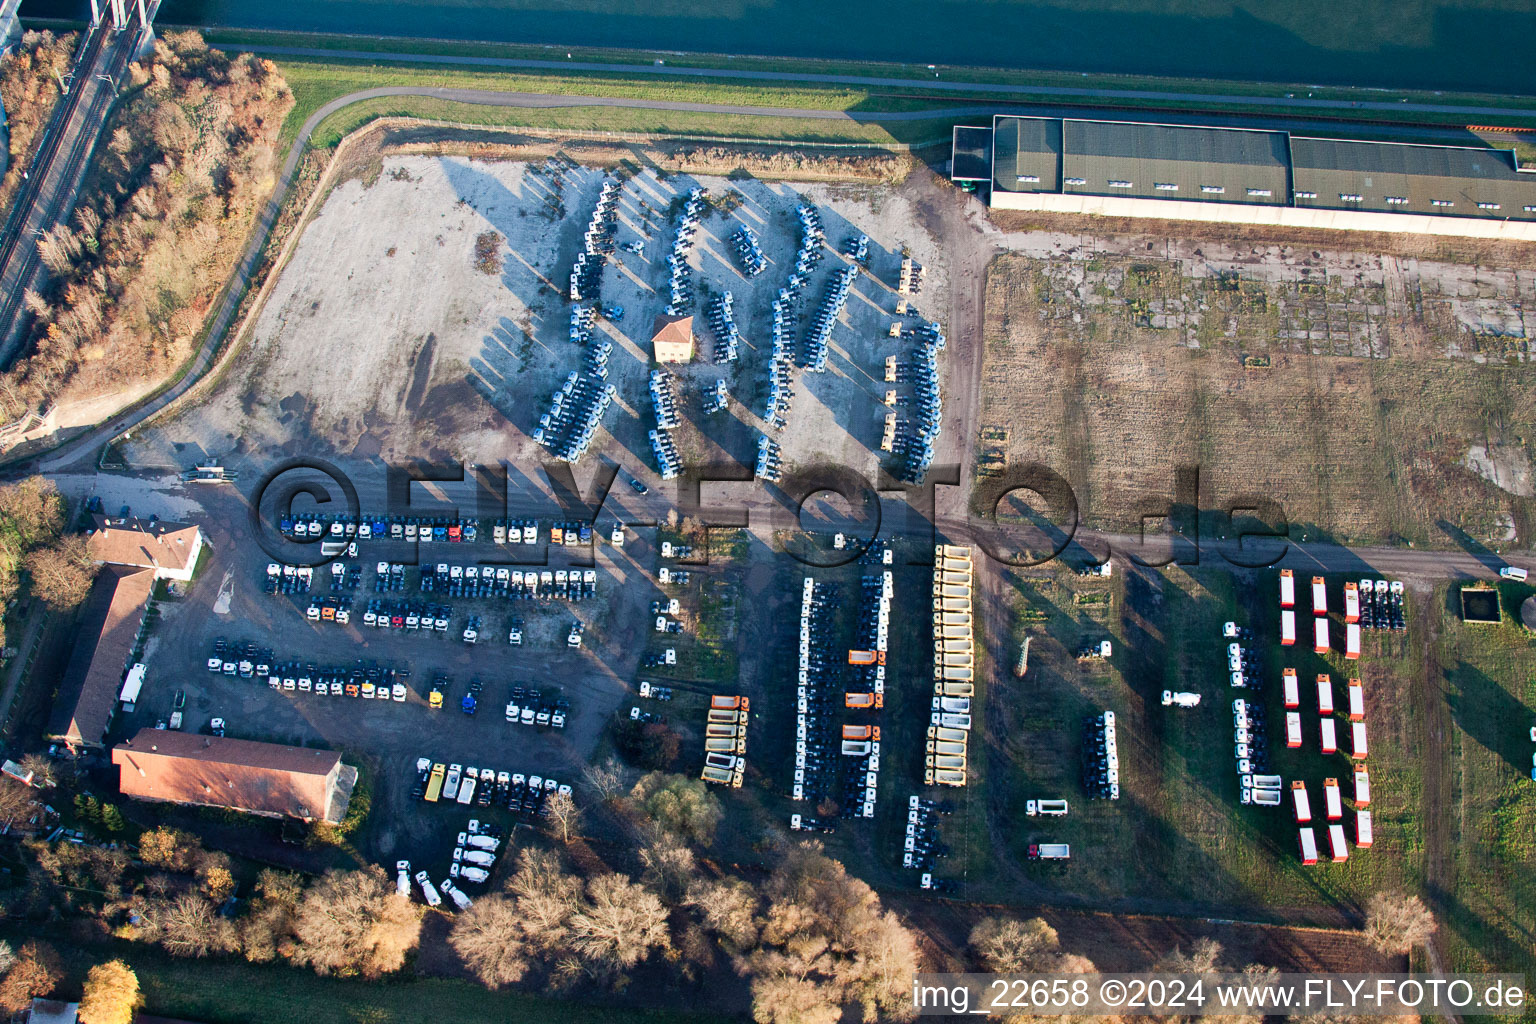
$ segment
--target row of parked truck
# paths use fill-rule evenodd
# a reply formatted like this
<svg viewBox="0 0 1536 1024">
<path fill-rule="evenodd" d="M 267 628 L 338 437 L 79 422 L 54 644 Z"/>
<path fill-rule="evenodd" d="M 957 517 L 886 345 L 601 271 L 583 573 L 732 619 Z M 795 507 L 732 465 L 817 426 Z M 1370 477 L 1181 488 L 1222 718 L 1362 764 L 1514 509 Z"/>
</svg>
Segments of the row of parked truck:
<svg viewBox="0 0 1536 1024">
<path fill-rule="evenodd" d="M 342 514 L 301 513 L 297 515 L 284 517 L 279 520 L 279 529 L 285 536 L 298 540 L 327 539 L 338 542 L 387 539 L 396 541 L 449 543 L 474 542 L 480 533 L 476 521 L 455 516 L 369 516 Z"/>
<path fill-rule="evenodd" d="M 417 781 L 412 795 L 429 803 L 456 803 L 462 805 L 505 807 L 511 811 L 528 815 L 546 815 L 548 811 L 547 801 L 557 794 L 571 796 L 572 787 L 553 778 L 451 763 L 434 762 L 429 758 L 418 758 L 416 764 Z"/>
<path fill-rule="evenodd" d="M 970 546 L 938 545 L 935 549 L 935 566 L 931 577 L 934 693 L 927 738 L 924 779 L 926 785 L 965 786 L 967 779 L 968 752 L 975 665 L 973 605 L 974 565 Z"/>
<path fill-rule="evenodd" d="M 622 191 L 622 183 L 606 179 L 601 187 L 597 203 L 583 238 L 583 249 L 576 257 L 569 280 L 569 297 L 571 302 L 594 301 L 600 297 L 602 269 L 609 254 L 613 253 L 618 217 L 618 205 Z"/>
<path fill-rule="evenodd" d="M 740 788 L 744 780 L 746 740 L 750 711 L 749 698 L 730 695 L 711 695 L 707 717 L 705 739 L 705 759 L 701 777 L 706 782 Z"/>
<path fill-rule="evenodd" d="M 480 884 L 488 881 L 502 844 L 504 833 L 498 826 L 484 825 L 472 818 L 465 830 L 458 833 L 448 877 L 438 886 L 434 886 L 427 871 L 422 869 L 413 876 L 428 907 L 439 908 L 447 896 L 459 910 L 469 910 L 474 901 L 457 886 L 457 880 Z M 411 867 L 409 860 L 398 860 L 396 864 L 397 893 L 403 898 L 410 897 Z"/>
<path fill-rule="evenodd" d="M 580 601 L 595 596 L 597 577 L 596 569 L 517 570 L 504 567 L 488 567 L 466 566 L 439 563 L 422 567 L 420 592 L 440 594 L 450 597 L 557 600 Z"/>
<path fill-rule="evenodd" d="M 809 575 L 803 579 L 799 629 L 795 755 L 791 795 L 794 800 L 819 803 L 831 796 L 841 756 L 871 759 L 878 765 L 879 737 L 844 738 L 840 752 L 832 750 L 834 706 L 839 658 L 835 655 L 832 621 L 839 603 L 840 591 L 838 584 L 818 582 Z"/>
<path fill-rule="evenodd" d="M 1232 703 L 1234 731 L 1234 753 L 1242 803 L 1264 803 L 1267 798 L 1257 799 L 1253 795 L 1255 790 L 1272 788 L 1254 780 L 1267 778 L 1270 771 L 1270 754 L 1266 730 L 1267 714 L 1261 702 L 1237 697 Z M 1274 776 L 1277 786 L 1280 777 Z"/>
<path fill-rule="evenodd" d="M 706 317 L 715 339 L 714 352 L 714 362 L 722 364 L 736 362 L 739 356 L 739 331 L 734 318 L 733 292 L 725 291 L 707 306 Z"/>
<path fill-rule="evenodd" d="M 1360 658 L 1362 630 L 1405 630 L 1404 587 L 1400 581 L 1362 579 L 1344 583 L 1345 658 L 1352 660 Z M 1326 579 L 1321 576 L 1313 576 L 1311 583 L 1313 617 L 1312 628 L 1315 653 L 1325 654 L 1331 649 Z M 1292 570 L 1280 570 L 1280 629 L 1282 646 L 1291 646 L 1297 642 L 1298 629 L 1295 606 L 1295 580 Z"/>
<path fill-rule="evenodd" d="M 349 666 L 328 665 L 288 660 L 273 660 L 270 648 L 259 648 L 252 642 L 232 644 L 221 638 L 215 641 L 214 650 L 206 662 L 206 669 L 212 673 L 264 682 L 275 690 L 406 702 L 409 693 L 406 683 L 410 676 L 409 670 L 362 663 Z"/>
</svg>

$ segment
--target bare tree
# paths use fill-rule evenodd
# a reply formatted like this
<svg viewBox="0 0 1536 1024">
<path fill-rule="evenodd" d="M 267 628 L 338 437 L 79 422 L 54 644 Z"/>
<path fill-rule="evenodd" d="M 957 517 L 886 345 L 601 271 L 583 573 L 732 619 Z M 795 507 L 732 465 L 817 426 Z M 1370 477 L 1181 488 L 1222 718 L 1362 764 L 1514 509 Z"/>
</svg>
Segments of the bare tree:
<svg viewBox="0 0 1536 1024">
<path fill-rule="evenodd" d="M 18 1014 L 27 1009 L 33 999 L 46 996 L 53 990 L 63 977 L 62 963 L 56 952 L 48 945 L 36 942 L 26 942 L 16 953 L 12 962 L 0 980 L 0 1013 L 9 1015 Z"/>
<path fill-rule="evenodd" d="M 751 982 L 754 1020 L 760 1024 L 835 1024 L 843 1018 L 843 1007 L 840 994 L 834 987 L 800 975 L 787 965 L 782 971 L 766 970 L 759 966 Z"/>
<path fill-rule="evenodd" d="M 571 936 L 570 921 L 582 900 L 582 883 L 565 871 L 557 853 L 525 847 L 520 853 L 518 867 L 503 893 L 481 898 L 468 912 L 457 916 L 449 942 L 481 983 L 493 988 L 521 981 L 534 966 L 564 953 Z"/>
<path fill-rule="evenodd" d="M 739 954 L 751 948 L 757 940 L 760 924 L 757 918 L 758 895 L 749 884 L 739 879 L 705 880 L 700 878 L 690 885 L 686 901 L 701 912 L 704 925 L 718 936 L 728 951 Z"/>
<path fill-rule="evenodd" d="M 644 868 L 642 881 L 653 889 L 668 906 L 676 906 L 683 901 L 697 870 L 694 853 L 680 838 L 669 833 L 658 831 L 654 838 L 638 852 Z"/>
<path fill-rule="evenodd" d="M 757 947 L 738 959 L 738 969 L 751 979 L 755 1015 L 759 1021 L 780 1022 L 833 1019 L 827 1015 L 855 1002 L 862 1005 L 865 1019 L 904 1019 L 913 1013 L 909 995 L 910 977 L 918 970 L 919 960 L 915 939 L 892 914 L 882 911 L 878 898 L 864 881 L 848 876 L 842 865 L 825 855 L 819 843 L 801 843 L 787 849 L 763 889 L 769 901 Z"/>
<path fill-rule="evenodd" d="M 629 771 L 615 758 L 610 756 L 601 764 L 589 764 L 583 770 L 583 775 L 588 785 L 603 802 L 609 801 L 629 789 Z"/>
<path fill-rule="evenodd" d="M 218 914 L 207 898 L 195 892 L 184 892 L 168 903 L 160 916 L 160 943 L 172 955 L 184 957 L 202 957 L 235 949 L 239 942 L 232 922 Z"/>
<path fill-rule="evenodd" d="M 1427 944 L 1437 927 L 1433 914 L 1418 896 L 1397 892 L 1393 893 L 1377 893 L 1368 903 L 1365 933 L 1368 943 L 1384 953 L 1404 953 L 1419 945 Z"/>
<path fill-rule="evenodd" d="M 360 975 L 371 978 L 399 970 L 409 952 L 418 944 L 421 927 L 421 911 L 396 892 L 393 884 L 379 867 L 372 865 L 356 871 L 330 871 L 305 893 L 298 909 L 292 958 L 295 962 L 313 967 L 319 974 Z"/>
<path fill-rule="evenodd" d="M 586 888 L 586 901 L 571 918 L 572 948 L 585 960 L 595 964 L 629 968 L 646 958 L 654 950 L 668 948 L 667 912 L 653 892 L 619 874 L 605 874 L 589 879 Z"/>
<path fill-rule="evenodd" d="M 0 824 L 24 820 L 30 817 L 35 794 L 30 788 L 8 777 L 0 777 Z"/>
<path fill-rule="evenodd" d="M 1180 947 L 1176 947 L 1157 960 L 1154 966 L 1155 971 L 1167 973 L 1198 974 L 1222 970 L 1219 964 L 1222 947 L 1216 940 L 1207 937 L 1199 939 L 1187 953 Z"/>
<path fill-rule="evenodd" d="M 120 960 L 114 960 L 92 968 L 88 973 L 78 1011 L 78 1018 L 81 1024 L 130 1024 L 142 1000 L 136 975 L 126 963 Z"/>
<path fill-rule="evenodd" d="M 516 899 L 503 895 L 479 898 L 470 909 L 456 917 L 449 938 L 450 944 L 473 974 L 487 987 L 496 988 L 520 982 L 530 969 L 532 957 L 537 951 L 535 943 L 529 941 L 522 926 L 523 918 Z"/>
<path fill-rule="evenodd" d="M 557 838 L 563 843 L 568 844 L 581 827 L 583 814 L 570 793 L 557 793 L 545 803 L 548 813 L 546 828 L 553 837 Z"/>
<path fill-rule="evenodd" d="M 299 904 L 304 896 L 301 876 L 268 868 L 261 871 L 256 884 L 256 896 L 248 913 L 240 919 L 238 927 L 241 950 L 247 959 L 256 962 L 267 962 L 276 958 L 292 937 Z"/>
<path fill-rule="evenodd" d="M 1033 918 L 1026 921 L 1000 917 L 987 917 L 978 922 L 970 932 L 969 943 L 983 970 L 1000 973 L 1020 973 L 1051 970 L 1059 945 L 1057 932 L 1041 918 Z"/>
<path fill-rule="evenodd" d="M 87 552 L 85 538 L 76 533 L 62 538 L 53 545 L 35 549 L 25 557 L 24 564 L 32 583 L 32 593 L 52 610 L 61 611 L 78 606 L 88 596 L 97 567 Z"/>
<path fill-rule="evenodd" d="M 55 786 L 54 762 L 45 755 L 40 753 L 30 753 L 22 757 L 19 762 L 24 771 L 33 774 L 32 786 L 43 790 Z"/>
</svg>

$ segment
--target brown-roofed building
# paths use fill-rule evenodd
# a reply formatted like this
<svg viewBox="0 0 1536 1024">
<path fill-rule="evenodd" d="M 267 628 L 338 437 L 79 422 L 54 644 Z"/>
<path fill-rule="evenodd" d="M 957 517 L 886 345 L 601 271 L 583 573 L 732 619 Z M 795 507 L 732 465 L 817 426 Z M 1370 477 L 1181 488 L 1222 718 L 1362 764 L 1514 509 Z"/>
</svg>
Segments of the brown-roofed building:
<svg viewBox="0 0 1536 1024">
<path fill-rule="evenodd" d="M 158 578 L 187 581 L 191 579 L 204 542 L 200 529 L 196 525 L 96 515 L 87 543 L 89 555 L 99 563 L 153 568 Z"/>
<path fill-rule="evenodd" d="M 151 597 L 156 574 L 151 569 L 108 565 L 97 576 L 80 614 L 75 644 L 59 686 L 48 731 L 49 738 L 75 749 L 101 747 L 115 709 L 117 697 Z"/>
<path fill-rule="evenodd" d="M 206 736 L 144 728 L 131 739 L 112 748 L 112 762 L 120 768 L 120 789 L 123 795 L 139 799 L 226 808 L 267 816 L 340 822 L 345 815 L 358 770 L 342 763 L 339 752 L 230 738 Z"/>
<path fill-rule="evenodd" d="M 687 363 L 693 359 L 695 352 L 692 316 L 670 316 L 662 314 L 656 317 L 653 328 L 653 356 L 658 363 Z"/>
</svg>

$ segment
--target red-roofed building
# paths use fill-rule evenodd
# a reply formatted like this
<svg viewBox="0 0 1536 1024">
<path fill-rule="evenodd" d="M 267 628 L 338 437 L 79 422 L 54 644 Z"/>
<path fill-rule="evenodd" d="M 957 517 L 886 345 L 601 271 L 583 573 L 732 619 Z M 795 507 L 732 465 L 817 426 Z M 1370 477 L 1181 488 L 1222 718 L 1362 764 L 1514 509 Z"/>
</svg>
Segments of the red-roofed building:
<svg viewBox="0 0 1536 1024">
<path fill-rule="evenodd" d="M 340 822 L 345 815 L 358 770 L 342 763 L 339 752 L 146 728 L 112 749 L 112 761 L 119 769 L 119 785 L 123 795 L 138 799 L 234 809 L 264 816 Z"/>
</svg>

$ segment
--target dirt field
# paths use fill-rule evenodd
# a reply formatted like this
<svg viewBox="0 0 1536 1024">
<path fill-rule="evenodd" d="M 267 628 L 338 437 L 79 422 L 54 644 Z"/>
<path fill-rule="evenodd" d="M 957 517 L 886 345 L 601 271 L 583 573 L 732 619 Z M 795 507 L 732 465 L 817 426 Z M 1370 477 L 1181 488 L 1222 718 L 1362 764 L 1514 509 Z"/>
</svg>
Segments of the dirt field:
<svg viewBox="0 0 1536 1024">
<path fill-rule="evenodd" d="M 1523 336 L 1472 333 L 1461 319 L 1476 309 L 1523 334 L 1521 300 L 1535 286 L 1529 273 L 1484 274 L 1490 296 L 1502 287 L 1509 298 L 1436 302 L 1422 297 L 1426 281 L 1448 284 L 1473 268 L 1417 268 L 1423 317 L 1392 313 L 1392 284 L 1338 284 L 1332 270 L 1314 290 L 1276 260 L 1250 271 L 1230 271 L 1179 258 L 1092 253 L 1062 262 L 1010 255 L 994 264 L 989 283 L 978 464 L 982 470 L 1003 460 L 1044 462 L 1069 479 L 1090 522 L 1110 528 L 1136 529 L 1139 502 L 1172 493 L 1175 466 L 1200 467 L 1202 508 L 1222 508 L 1241 494 L 1279 500 L 1297 536 L 1332 535 L 1342 540 L 1448 543 L 1442 519 L 1483 541 L 1508 540 L 1508 520 L 1525 540 L 1533 525 L 1527 484 L 1536 407 Z M 1509 465 L 1500 469 L 1484 456 L 1487 445 Z"/>
<path fill-rule="evenodd" d="M 567 372 L 580 367 L 580 353 L 569 341 L 570 306 L 562 296 L 604 173 L 554 157 L 541 163 L 390 155 L 372 180 L 349 180 L 337 187 L 308 229 L 256 324 L 252 341 L 212 399 L 126 447 L 133 463 L 176 464 L 179 442 L 195 441 L 207 454 L 228 456 L 304 451 L 394 461 L 420 457 L 531 463 L 548 454 L 528 438 Z M 755 456 L 766 370 L 767 321 L 799 241 L 794 206 L 809 201 L 822 213 L 829 248 L 861 233 L 871 237 L 869 271 L 860 275 L 833 338 L 829 373 L 804 375 L 783 441 L 786 467 L 829 460 L 874 475 L 885 408 L 884 358 L 909 354 L 912 342 L 889 339 L 903 250 L 927 269 L 920 309 L 947 290 L 943 252 L 903 191 L 873 186 L 801 185 L 662 174 L 648 168 L 625 182 L 617 244 L 642 242 L 644 256 L 620 250 L 604 274 L 603 301 L 624 307 L 622 322 L 599 321 L 598 332 L 615 346 L 610 370 L 619 395 L 595 449 L 641 472 L 655 462 L 645 433 L 654 425 L 648 391 L 651 323 L 667 302 L 665 257 L 674 235 L 669 209 L 694 186 L 741 204 L 732 213 L 706 217 L 690 258 L 701 312 L 710 296 L 730 290 L 743 338 L 742 357 L 736 365 L 712 365 L 713 339 L 701 315 L 695 322 L 701 358 L 681 372 L 683 425 L 676 437 L 684 462 L 725 454 L 750 466 Z M 769 264 L 750 280 L 741 273 L 725 239 L 742 223 L 757 231 Z M 474 240 L 488 230 L 501 238 L 499 274 L 475 269 Z M 807 313 L 815 307 L 841 257 L 829 252 L 805 289 Z M 733 397 L 729 409 L 704 420 L 702 391 L 724 378 Z"/>
</svg>

